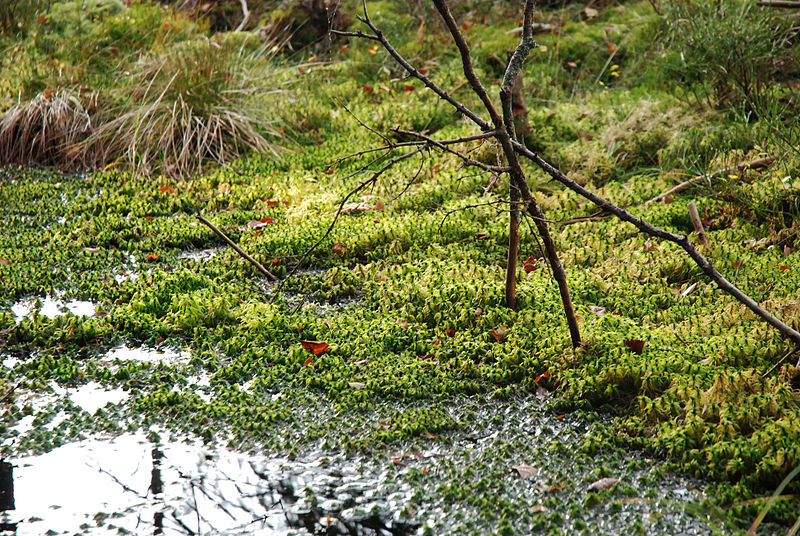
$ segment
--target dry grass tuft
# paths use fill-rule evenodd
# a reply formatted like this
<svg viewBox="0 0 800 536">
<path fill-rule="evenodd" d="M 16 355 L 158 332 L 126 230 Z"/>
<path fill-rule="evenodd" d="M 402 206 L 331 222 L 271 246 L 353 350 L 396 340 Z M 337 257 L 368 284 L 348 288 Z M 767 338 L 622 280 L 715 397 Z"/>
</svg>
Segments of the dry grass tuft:
<svg viewBox="0 0 800 536">
<path fill-rule="evenodd" d="M 97 94 L 93 93 L 83 96 L 78 91 L 62 88 L 54 91 L 44 91 L 29 101 L 16 104 L 0 116 L 0 165 L 17 164 L 27 164 L 68 168 L 80 167 L 82 163 L 69 149 L 88 137 L 94 128 L 93 118 L 94 112 L 97 108 Z"/>
<path fill-rule="evenodd" d="M 277 156 L 282 151 L 277 142 L 282 135 L 275 125 L 275 107 L 270 97 L 280 92 L 276 71 L 263 47 L 253 50 L 248 49 L 246 40 L 211 40 L 203 38 L 174 46 L 162 55 L 144 58 L 138 62 L 127 86 L 121 91 L 130 97 L 78 147 L 83 161 L 95 156 L 99 163 L 122 159 L 132 168 L 145 174 L 159 169 L 172 176 L 185 177 L 201 172 L 208 160 L 222 163 L 238 158 L 248 151 L 270 152 Z"/>
</svg>

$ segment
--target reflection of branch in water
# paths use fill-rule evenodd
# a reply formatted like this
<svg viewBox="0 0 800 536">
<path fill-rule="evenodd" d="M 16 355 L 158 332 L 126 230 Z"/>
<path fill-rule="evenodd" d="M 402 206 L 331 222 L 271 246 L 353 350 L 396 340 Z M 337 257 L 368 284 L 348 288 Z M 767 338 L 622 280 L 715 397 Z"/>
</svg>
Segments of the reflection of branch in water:
<svg viewBox="0 0 800 536">
<path fill-rule="evenodd" d="M 163 453 L 156 445 L 151 449 L 152 466 L 150 490 L 155 497 L 163 493 L 163 480 L 161 474 L 161 461 L 164 457 Z M 163 534 L 163 526 L 164 514 L 161 509 L 157 509 L 154 514 L 154 536 Z"/>
<path fill-rule="evenodd" d="M 101 467 L 93 467 L 87 463 L 86 465 L 97 470 L 101 473 L 105 474 L 110 477 L 113 481 L 119 485 L 126 491 L 134 494 L 138 497 L 142 499 L 146 499 L 146 495 L 142 495 L 134 489 L 130 487 L 124 483 L 117 477 L 105 469 Z"/>
</svg>

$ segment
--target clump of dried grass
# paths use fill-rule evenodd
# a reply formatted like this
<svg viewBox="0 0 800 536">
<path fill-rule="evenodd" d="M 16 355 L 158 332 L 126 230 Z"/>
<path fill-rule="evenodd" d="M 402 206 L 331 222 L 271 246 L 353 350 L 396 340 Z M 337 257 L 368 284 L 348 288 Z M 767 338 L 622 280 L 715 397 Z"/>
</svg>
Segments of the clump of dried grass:
<svg viewBox="0 0 800 536">
<path fill-rule="evenodd" d="M 62 88 L 54 91 L 44 91 L 29 101 L 16 104 L 0 116 L 0 165 L 17 164 L 32 164 L 45 166 L 74 167 L 81 167 L 80 156 L 89 156 L 88 152 L 84 155 L 76 155 L 70 149 L 84 140 L 94 131 L 94 116 L 98 106 L 97 93 L 82 95 L 80 91 Z"/>
<path fill-rule="evenodd" d="M 160 55 L 142 58 L 136 65 L 127 85 L 121 90 L 129 99 L 114 111 L 108 120 L 98 125 L 86 140 L 79 144 L 82 160 L 96 156 L 101 163 L 121 159 L 140 172 L 149 172 L 159 169 L 173 176 L 184 177 L 201 172 L 208 160 L 223 163 L 237 158 L 250 150 L 279 154 L 281 133 L 275 124 L 276 108 L 270 97 L 280 92 L 277 73 L 263 45 L 254 50 L 244 40 L 233 38 L 226 40 L 204 38 L 178 44 Z"/>
</svg>

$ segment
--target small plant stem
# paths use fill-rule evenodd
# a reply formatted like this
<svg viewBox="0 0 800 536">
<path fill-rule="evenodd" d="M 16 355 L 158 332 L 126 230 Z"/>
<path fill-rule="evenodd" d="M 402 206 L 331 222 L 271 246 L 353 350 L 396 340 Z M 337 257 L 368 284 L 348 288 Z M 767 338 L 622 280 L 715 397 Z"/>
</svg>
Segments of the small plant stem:
<svg viewBox="0 0 800 536">
<path fill-rule="evenodd" d="M 707 237 L 702 221 L 700 217 L 695 203 L 691 201 L 688 205 L 688 212 L 697 236 L 698 242 L 699 243 L 704 246 L 708 246 L 708 242 Z"/>
<path fill-rule="evenodd" d="M 777 369 L 789 359 L 789 358 L 800 350 L 800 346 L 796 346 L 785 354 L 781 359 L 777 362 L 766 372 L 762 375 L 762 379 L 768 377 L 773 371 Z"/>
<path fill-rule="evenodd" d="M 251 263 L 254 267 L 271 280 L 276 282 L 280 279 L 269 271 L 262 265 L 243 250 L 221 230 L 199 213 L 199 212 L 195 215 L 201 222 L 207 226 L 216 234 L 220 237 L 241 256 L 246 260 Z"/>
</svg>

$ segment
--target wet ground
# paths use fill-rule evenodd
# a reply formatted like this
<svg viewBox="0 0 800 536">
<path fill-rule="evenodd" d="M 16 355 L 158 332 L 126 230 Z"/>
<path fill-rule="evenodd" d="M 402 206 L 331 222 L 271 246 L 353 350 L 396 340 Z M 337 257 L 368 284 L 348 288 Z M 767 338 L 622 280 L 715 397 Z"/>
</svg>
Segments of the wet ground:
<svg viewBox="0 0 800 536">
<path fill-rule="evenodd" d="M 218 443 L 206 444 L 161 429 L 121 431 L 68 442 L 44 454 L 12 456 L 14 509 L 6 512 L 5 531 L 23 535 L 60 534 L 204 534 L 269 535 L 310 534 L 347 535 L 589 533 L 602 534 L 712 534 L 715 527 L 703 505 L 703 486 L 663 471 L 663 463 L 638 453 L 612 449 L 590 454 L 589 440 L 599 428 L 611 425 L 611 418 L 556 415 L 549 407 L 550 397 L 542 392 L 540 398 L 529 396 L 499 402 L 484 397 L 454 400 L 449 414 L 464 425 L 458 430 L 398 445 L 390 452 L 341 452 L 320 448 L 321 441 L 302 443 L 296 454 L 240 452 Z M 51 383 L 42 393 L 20 392 L 16 403 L 29 406 L 28 414 L 4 432 L 6 447 L 19 444 L 39 426 L 54 428 L 77 413 L 91 415 L 127 405 L 129 393 L 90 382 L 74 389 Z M 187 357 L 184 353 L 118 346 L 100 359 L 111 365 L 131 360 L 182 363 Z M 315 418 L 337 418 L 322 399 Z M 20 365 L 15 360 L 5 359 L 6 368 Z"/>
</svg>

